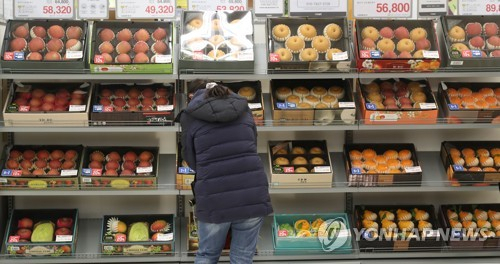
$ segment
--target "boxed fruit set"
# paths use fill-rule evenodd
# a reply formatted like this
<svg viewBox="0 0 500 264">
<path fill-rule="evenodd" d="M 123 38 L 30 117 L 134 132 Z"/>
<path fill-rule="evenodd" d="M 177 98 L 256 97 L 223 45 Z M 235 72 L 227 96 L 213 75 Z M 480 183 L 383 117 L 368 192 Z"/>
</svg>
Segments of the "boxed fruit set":
<svg viewBox="0 0 500 264">
<path fill-rule="evenodd" d="M 76 248 L 78 229 L 78 209 L 49 209 L 45 210 L 39 209 L 16 209 L 11 214 L 5 239 L 6 253 L 12 257 L 59 257 L 70 256 L 76 252 Z"/>
<path fill-rule="evenodd" d="M 439 224 L 435 212 L 434 206 L 430 205 L 415 205 L 417 206 L 405 205 L 398 206 L 392 205 L 387 206 L 379 205 L 356 205 L 354 213 L 354 227 L 361 231 L 361 238 L 358 243 L 361 252 L 367 252 L 408 251 L 432 251 L 440 249 L 444 246 L 444 242 L 439 231 Z"/>
<path fill-rule="evenodd" d="M 500 181 L 500 141 L 444 141 L 441 146 L 441 158 L 447 173 L 449 180 L 455 185 L 471 185 L 478 184 L 482 185 L 486 184 L 497 185 Z"/>
<path fill-rule="evenodd" d="M 332 188 L 333 172 L 331 160 L 327 147 L 326 141 L 322 140 L 296 140 L 294 141 L 270 141 L 268 150 L 269 154 L 269 161 L 271 174 L 270 185 L 275 188 Z"/>
<path fill-rule="evenodd" d="M 414 144 L 396 144 L 376 143 L 374 144 L 348 144 L 344 145 L 344 154 L 346 173 L 349 186 L 354 187 L 396 186 L 408 185 L 413 186 L 420 186 L 422 178 L 422 170 L 419 163 Z"/>
<path fill-rule="evenodd" d="M 247 99 L 249 108 L 251 109 L 256 125 L 264 125 L 264 106 L 263 99 L 261 81 L 245 81 L 243 82 L 222 82 L 223 85 L 228 87 L 235 93 Z"/>
<path fill-rule="evenodd" d="M 181 73 L 210 72 L 253 72 L 254 68 L 253 17 L 251 11 L 237 11 L 229 12 L 221 11 L 213 12 L 185 11 L 181 20 L 182 26 L 182 30 L 180 38 L 180 46 L 179 67 Z"/>
<path fill-rule="evenodd" d="M 173 31 L 171 22 L 111 22 L 107 21 L 103 22 L 94 22 L 90 56 L 90 71 L 94 73 L 165 73 L 169 74 L 173 72 L 172 55 L 173 43 L 173 39 L 172 35 Z"/>
<path fill-rule="evenodd" d="M 78 172 L 82 158 L 83 146 L 79 145 L 70 146 L 56 145 L 39 145 L 35 146 L 29 145 L 15 145 L 6 147 L 3 154 L 2 163 L 2 170 L 0 180 L 0 189 L 43 189 L 47 190 L 58 189 L 79 189 Z"/>
<path fill-rule="evenodd" d="M 366 79 L 360 80 L 357 86 L 357 94 L 364 124 L 387 124 L 391 125 L 398 124 L 436 124 L 438 116 L 438 105 L 429 83 L 425 80 L 393 79 L 382 80 L 378 79 L 366 83 Z"/>
<path fill-rule="evenodd" d="M 340 246 L 333 249 L 332 253 L 350 253 L 352 249 L 352 240 L 348 217 L 346 213 L 332 213 L 330 214 L 274 214 L 273 233 L 272 235 L 274 247 L 276 251 L 283 251 L 293 253 L 301 250 L 311 252 L 331 253 L 325 246 L 327 242 Z"/>
<path fill-rule="evenodd" d="M 500 85 L 497 83 L 480 83 L 446 82 L 441 82 L 439 86 L 438 95 L 439 100 L 443 109 L 444 116 L 448 118 L 448 123 L 496 123 L 500 122 Z"/>
<path fill-rule="evenodd" d="M 318 18 L 271 18 L 267 20 L 268 52 L 268 70 L 271 72 L 281 72 L 285 71 L 292 72 L 302 72 L 306 71 L 317 72 L 347 72 L 351 70 L 353 58 L 350 48 L 350 42 L 347 19 L 343 18 L 330 18 L 326 19 Z"/>
<path fill-rule="evenodd" d="M 4 71 L 15 72 L 46 72 L 69 73 L 81 73 L 86 69 L 87 43 L 87 37 L 88 23 L 84 21 L 44 20 L 11 20 L 7 23 L 3 42 L 2 51 L 0 64 Z"/>
<path fill-rule="evenodd" d="M 92 84 L 88 83 L 12 83 L 3 111 L 4 126 L 89 126 L 89 115 L 90 99 L 92 92 Z"/>
<path fill-rule="evenodd" d="M 92 102 L 91 119 L 94 126 L 105 125 L 112 126 L 115 125 L 121 126 L 134 125 L 147 125 L 170 126 L 174 124 L 175 100 L 175 91 L 173 83 L 165 84 L 102 84 L 96 85 L 96 87 Z"/>
<path fill-rule="evenodd" d="M 500 204 L 464 204 L 460 205 L 441 205 L 439 212 L 439 218 L 442 226 L 451 232 L 447 242 L 451 249 L 464 250 L 497 250 L 500 246 Z"/>
<path fill-rule="evenodd" d="M 199 247 L 199 243 L 197 222 L 194 216 L 194 212 L 190 212 L 189 214 L 188 223 L 188 255 L 195 255 Z M 231 227 L 228 232 L 223 250 L 221 254 L 222 256 L 226 256 L 229 255 L 231 240 Z"/>
<path fill-rule="evenodd" d="M 327 79 L 323 80 L 272 80 L 271 85 L 271 93 L 273 125 L 323 125 L 346 124 L 354 124 L 356 117 L 356 108 L 352 91 L 352 85 L 350 81 L 338 79 Z"/>
<path fill-rule="evenodd" d="M 176 178 L 176 189 L 181 190 L 191 190 L 192 188 L 191 184 L 194 180 L 195 176 L 195 171 L 190 168 L 188 164 L 182 157 L 182 152 L 181 135 L 179 132 L 177 135 L 177 142 L 176 165 L 177 169 Z"/>
<path fill-rule="evenodd" d="M 157 188 L 157 179 L 159 176 L 159 147 L 86 147 L 84 151 L 80 180 L 82 189 L 100 189 L 104 188 L 109 189 L 153 189 Z"/>
<path fill-rule="evenodd" d="M 442 22 L 443 30 L 445 37 L 444 44 L 447 58 L 448 58 L 447 66 L 463 68 L 470 67 L 476 67 L 484 69 L 500 66 L 500 46 L 499 27 L 500 19 L 496 16 L 442 16 Z"/>
<path fill-rule="evenodd" d="M 441 62 L 435 20 L 371 20 L 357 19 L 355 23 L 356 47 L 357 66 L 360 71 L 367 72 L 394 71 L 432 71 L 439 68 Z"/>
<path fill-rule="evenodd" d="M 106 215 L 103 217 L 102 228 L 101 250 L 104 255 L 127 255 L 131 256 L 144 255 L 173 255 L 175 248 L 175 230 L 174 215 L 170 214 L 150 214 L 146 215 Z"/>
</svg>

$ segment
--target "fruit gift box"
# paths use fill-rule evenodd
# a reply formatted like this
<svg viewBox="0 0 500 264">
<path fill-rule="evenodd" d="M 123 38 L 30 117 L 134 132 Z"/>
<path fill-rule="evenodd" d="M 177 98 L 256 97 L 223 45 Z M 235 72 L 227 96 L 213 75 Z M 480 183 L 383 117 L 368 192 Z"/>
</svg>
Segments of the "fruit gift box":
<svg viewBox="0 0 500 264">
<path fill-rule="evenodd" d="M 170 126 L 174 124 L 175 100 L 175 91 L 173 83 L 169 83 L 161 84 L 97 84 L 92 101 L 92 108 L 90 116 L 92 121 L 92 125 L 96 126 L 103 125 L 112 126 L 147 125 Z"/>
<path fill-rule="evenodd" d="M 82 189 L 128 189 L 156 189 L 159 175 L 159 147 L 89 147 L 85 147 L 81 169 L 80 180 Z"/>
<path fill-rule="evenodd" d="M 273 188 L 331 188 L 333 180 L 333 171 L 332 164 L 326 141 L 322 140 L 296 140 L 292 141 L 270 141 L 268 151 L 271 175 L 270 184 Z"/>
<path fill-rule="evenodd" d="M 263 99 L 261 82 L 259 81 L 230 82 L 226 81 L 221 83 L 231 89 L 235 93 L 246 98 L 248 102 L 248 105 L 252 112 L 256 125 L 264 125 L 264 106 Z"/>
<path fill-rule="evenodd" d="M 441 62 L 435 20 L 371 20 L 359 19 L 355 21 L 356 49 L 356 55 L 358 68 L 364 72 L 397 71 L 433 71 L 439 68 Z"/>
<path fill-rule="evenodd" d="M 477 67 L 483 69 L 500 66 L 500 43 L 499 32 L 500 18 L 497 16 L 442 16 L 442 23 L 445 41 L 443 41 L 445 48 L 447 59 L 447 66 L 457 68 Z"/>
<path fill-rule="evenodd" d="M 4 126 L 29 126 L 33 127 L 40 126 L 88 126 L 89 116 L 90 99 L 92 92 L 92 84 L 88 83 L 27 83 L 13 82 L 8 93 L 6 103 L 3 109 Z"/>
<path fill-rule="evenodd" d="M 16 257 L 62 257 L 71 255 L 76 252 L 76 248 L 78 229 L 78 209 L 49 209 L 45 210 L 39 209 L 16 209 L 11 214 L 5 239 L 6 252 L 9 256 Z"/>
<path fill-rule="evenodd" d="M 176 167 L 177 171 L 176 176 L 176 189 L 181 190 L 190 190 L 192 189 L 191 184 L 194 180 L 195 176 L 195 171 L 190 168 L 188 164 L 182 157 L 182 152 L 181 135 L 179 132 L 177 135 L 177 142 L 176 163 Z"/>
<path fill-rule="evenodd" d="M 0 189 L 43 189 L 48 190 L 59 189 L 78 189 L 78 173 L 82 157 L 83 150 L 83 146 L 77 145 L 14 145 L 5 147 L 2 159 L 2 170 L 0 180 Z"/>
<path fill-rule="evenodd" d="M 374 144 L 344 144 L 344 155 L 346 172 L 348 185 L 352 187 L 398 186 L 406 185 L 407 186 L 420 186 L 422 178 L 422 170 L 420 166 L 414 144 L 396 144 L 376 143 Z"/>
<path fill-rule="evenodd" d="M 104 215 L 102 225 L 101 250 L 104 255 L 126 255 L 130 256 L 145 255 L 173 255 L 175 248 L 175 230 L 174 215 L 170 214 L 149 214 L 147 215 Z"/>
<path fill-rule="evenodd" d="M 444 116 L 448 118 L 448 123 L 496 123 L 500 122 L 500 83 L 474 83 L 452 82 L 441 82 L 439 86 L 438 97 L 443 110 Z"/>
<path fill-rule="evenodd" d="M 425 80 L 395 79 L 385 79 L 387 80 L 377 79 L 371 81 L 367 79 L 360 79 L 356 88 L 358 98 L 359 106 L 364 124 L 390 125 L 399 124 L 436 124 L 438 116 L 438 105 L 429 83 Z"/>
<path fill-rule="evenodd" d="M 94 23 L 90 53 L 90 71 L 94 73 L 165 73 L 169 74 L 173 73 L 173 63 L 172 59 L 173 41 L 173 28 L 171 22 L 158 21 L 152 22 L 121 22 L 99 21 Z"/>
<path fill-rule="evenodd" d="M 326 79 L 322 80 L 271 80 L 271 93 L 273 125 L 331 125 L 354 124 L 356 117 L 356 108 L 352 91 L 352 85 L 350 81 L 338 79 Z"/>
<path fill-rule="evenodd" d="M 86 68 L 87 44 L 87 37 L 88 23 L 84 21 L 48 20 L 10 20 L 7 24 L 4 36 L 0 64 L 4 71 L 17 72 L 46 72 L 69 73 L 81 73 Z"/>
<path fill-rule="evenodd" d="M 187 229 L 188 233 L 188 255 L 195 255 L 197 251 L 199 248 L 199 242 L 198 231 L 197 222 L 192 211 L 189 214 L 188 221 L 188 225 Z M 223 256 L 228 256 L 230 252 L 231 236 L 231 227 L 228 232 L 223 250 L 221 254 Z"/>
<path fill-rule="evenodd" d="M 444 242 L 439 231 L 440 227 L 433 205 L 356 205 L 353 218 L 354 222 L 353 227 L 357 229 L 361 236 L 358 242 L 360 252 L 414 251 L 433 251 L 440 249 L 444 246 Z"/>
<path fill-rule="evenodd" d="M 441 144 L 441 159 L 443 163 L 449 179 L 453 185 L 497 185 L 500 181 L 500 141 L 446 141 Z"/>
<path fill-rule="evenodd" d="M 251 11 L 235 11 L 231 12 L 221 11 L 214 12 L 208 11 L 203 12 L 195 11 L 183 11 L 180 42 L 179 68 L 181 73 L 212 72 L 254 72 L 254 65 L 253 18 Z"/>
<path fill-rule="evenodd" d="M 449 230 L 449 236 L 447 242 L 451 249 L 462 250 L 498 250 L 500 247 L 500 204 L 456 204 L 454 205 L 441 205 L 439 212 L 439 219 L 445 230 Z"/>
<path fill-rule="evenodd" d="M 343 213 L 326 213 L 324 214 L 275 214 L 274 218 L 272 235 L 274 248 L 277 252 L 284 253 L 297 254 L 301 251 L 317 254 L 318 253 L 351 253 L 352 249 L 352 240 L 349 222 L 347 214 Z M 328 242 L 338 246 L 331 251 L 324 247 Z"/>
<path fill-rule="evenodd" d="M 347 20 L 343 18 L 271 18 L 267 20 L 267 36 L 268 40 L 267 49 L 268 58 L 267 59 L 269 72 L 302 72 L 306 71 L 315 72 L 347 72 L 351 70 L 353 57 L 350 47 L 350 40 Z"/>
</svg>

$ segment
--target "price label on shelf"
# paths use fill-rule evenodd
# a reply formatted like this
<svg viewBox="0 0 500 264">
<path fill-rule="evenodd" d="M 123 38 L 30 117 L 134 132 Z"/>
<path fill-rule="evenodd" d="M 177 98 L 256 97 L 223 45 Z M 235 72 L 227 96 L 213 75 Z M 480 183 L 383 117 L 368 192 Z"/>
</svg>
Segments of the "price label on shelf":
<svg viewBox="0 0 500 264">
<path fill-rule="evenodd" d="M 446 0 L 418 0 L 418 16 L 421 17 L 439 16 L 448 14 L 447 13 L 448 7 L 448 1 Z"/>
<path fill-rule="evenodd" d="M 56 235 L 56 237 L 55 241 L 58 242 L 72 242 L 73 240 L 73 236 L 71 235 Z"/>
<path fill-rule="evenodd" d="M 107 19 L 109 16 L 109 1 L 107 0 L 79 0 L 78 3 L 78 17 L 84 19 Z"/>
<path fill-rule="evenodd" d="M 176 11 L 176 5 L 175 0 L 116 0 L 116 15 L 118 19 L 143 19 L 160 18 L 158 19 L 174 18 Z"/>
<path fill-rule="evenodd" d="M 343 0 L 289 0 L 289 10 L 290 16 L 314 16 L 319 17 L 342 16 L 346 16 L 347 12 L 347 1 Z"/>
<path fill-rule="evenodd" d="M 266 16 L 264 17 L 282 16 L 284 13 L 284 1 L 282 0 L 254 0 L 253 3 L 253 8 L 256 16 Z"/>
<path fill-rule="evenodd" d="M 248 0 L 188 0 L 188 10 L 193 11 L 246 11 L 248 8 Z"/>
<path fill-rule="evenodd" d="M 72 19 L 75 17 L 75 13 L 74 0 L 14 0 L 14 18 L 19 19 Z"/>
<path fill-rule="evenodd" d="M 354 14 L 355 18 L 412 18 L 412 0 L 354 0 L 353 4 Z"/>
<path fill-rule="evenodd" d="M 458 9 L 458 15 L 500 15 L 500 0 L 459 0 Z"/>
</svg>

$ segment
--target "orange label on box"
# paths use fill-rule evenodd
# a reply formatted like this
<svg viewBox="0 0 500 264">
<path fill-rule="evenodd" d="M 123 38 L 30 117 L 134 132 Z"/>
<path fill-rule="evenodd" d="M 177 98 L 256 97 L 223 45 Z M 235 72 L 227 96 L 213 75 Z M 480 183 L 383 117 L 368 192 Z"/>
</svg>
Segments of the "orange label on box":
<svg viewBox="0 0 500 264">
<path fill-rule="evenodd" d="M 394 241 L 394 248 L 393 246 L 394 251 L 404 251 L 408 250 L 410 241 L 408 240 L 403 240 L 405 241 L 396 240 L 398 241 Z"/>
<path fill-rule="evenodd" d="M 383 185 L 392 184 L 394 181 L 394 175 L 378 175 L 378 184 Z"/>
</svg>

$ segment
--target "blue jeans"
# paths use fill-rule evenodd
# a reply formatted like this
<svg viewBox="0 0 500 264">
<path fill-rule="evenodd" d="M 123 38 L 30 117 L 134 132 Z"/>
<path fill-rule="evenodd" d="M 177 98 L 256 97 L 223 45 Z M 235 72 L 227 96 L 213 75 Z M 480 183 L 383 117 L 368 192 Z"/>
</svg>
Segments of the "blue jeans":
<svg viewBox="0 0 500 264">
<path fill-rule="evenodd" d="M 243 264 L 252 263 L 255 252 L 260 229 L 263 223 L 263 217 L 259 217 L 230 222 L 215 224 L 198 221 L 198 226 L 199 248 L 196 255 L 195 264 L 213 264 L 218 262 L 221 253 L 223 249 L 228 231 L 231 227 L 232 232 L 232 236 L 230 248 L 230 263 L 239 264 Z"/>
</svg>

